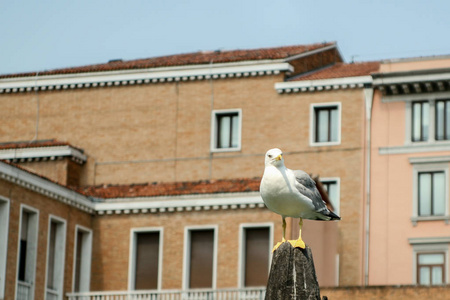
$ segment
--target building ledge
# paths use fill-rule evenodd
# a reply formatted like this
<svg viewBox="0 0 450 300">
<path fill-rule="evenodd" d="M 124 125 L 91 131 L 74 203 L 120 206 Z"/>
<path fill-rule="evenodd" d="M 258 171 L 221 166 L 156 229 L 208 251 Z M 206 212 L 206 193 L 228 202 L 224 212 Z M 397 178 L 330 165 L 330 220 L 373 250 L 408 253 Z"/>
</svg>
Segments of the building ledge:
<svg viewBox="0 0 450 300">
<path fill-rule="evenodd" d="M 54 140 L 44 140 L 46 141 L 24 142 L 12 142 L 0 144 L 0 160 L 4 160 L 12 163 L 56 160 L 61 158 L 68 157 L 75 162 L 79 164 L 82 164 L 86 162 L 87 158 L 81 149 L 74 147 L 67 143 Z"/>
</svg>

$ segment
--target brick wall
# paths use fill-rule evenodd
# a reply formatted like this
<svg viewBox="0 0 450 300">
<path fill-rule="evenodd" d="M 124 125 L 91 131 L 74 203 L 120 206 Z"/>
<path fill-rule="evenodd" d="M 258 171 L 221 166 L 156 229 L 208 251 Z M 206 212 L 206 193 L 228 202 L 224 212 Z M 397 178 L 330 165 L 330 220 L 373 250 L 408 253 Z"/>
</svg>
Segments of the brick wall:
<svg viewBox="0 0 450 300">
<path fill-rule="evenodd" d="M 20 208 L 22 203 L 39 211 L 37 253 L 36 268 L 35 291 L 35 299 L 45 299 L 45 290 L 46 268 L 48 236 L 49 216 L 52 215 L 66 220 L 66 239 L 64 279 L 64 294 L 68 292 L 72 291 L 72 285 L 74 250 L 75 228 L 77 224 L 88 228 L 92 228 L 92 216 L 56 200 L 44 196 L 0 179 L 0 196 L 9 199 L 10 205 L 9 228 L 7 258 L 5 299 L 15 299 L 16 282 L 17 274 L 18 244 L 19 234 Z"/>
<path fill-rule="evenodd" d="M 281 241 L 281 221 L 279 216 L 265 209 L 257 208 L 249 208 L 247 209 L 237 209 L 221 210 L 162 213 L 154 214 L 110 215 L 98 216 L 94 222 L 95 235 L 94 239 L 93 260 L 91 284 L 91 290 L 128 290 L 128 274 L 130 251 L 130 236 L 132 228 L 164 228 L 163 235 L 162 289 L 182 289 L 185 227 L 196 226 L 218 226 L 218 235 L 217 288 L 238 287 L 239 230 L 241 224 L 274 224 L 274 241 Z"/>
<path fill-rule="evenodd" d="M 433 287 L 427 286 L 379 286 L 359 287 L 337 288 L 321 288 L 321 296 L 327 296 L 329 300 L 345 300 L 349 299 L 356 300 L 394 300 L 405 299 L 412 300 L 435 299 L 437 300 L 442 299 L 450 299 L 450 286 L 437 286 Z"/>
<path fill-rule="evenodd" d="M 210 81 L 199 81 L 43 92 L 38 93 L 40 106 L 39 131 L 38 139 L 58 138 L 84 150 L 89 159 L 81 170 L 80 185 L 87 185 L 108 183 L 125 184 L 160 181 L 167 182 L 230 178 L 250 178 L 262 176 L 264 168 L 264 154 L 269 148 L 280 147 L 285 153 L 285 160 L 288 168 L 299 169 L 325 177 L 339 177 L 341 181 L 341 204 L 342 220 L 339 224 L 340 285 L 355 285 L 361 283 L 362 224 L 363 172 L 364 97 L 361 89 L 336 90 L 313 93 L 278 94 L 274 88 L 274 84 L 283 80 L 281 75 L 222 79 Z M 4 125 L 0 129 L 0 141 L 28 140 L 34 137 L 37 99 L 35 93 L 1 94 L 0 103 L 4 108 L 0 113 Z M 325 147 L 313 147 L 309 146 L 310 124 L 310 104 L 323 102 L 340 102 L 342 106 L 342 141 L 340 145 Z M 211 109 L 242 109 L 242 148 L 240 152 L 210 153 Z"/>
</svg>

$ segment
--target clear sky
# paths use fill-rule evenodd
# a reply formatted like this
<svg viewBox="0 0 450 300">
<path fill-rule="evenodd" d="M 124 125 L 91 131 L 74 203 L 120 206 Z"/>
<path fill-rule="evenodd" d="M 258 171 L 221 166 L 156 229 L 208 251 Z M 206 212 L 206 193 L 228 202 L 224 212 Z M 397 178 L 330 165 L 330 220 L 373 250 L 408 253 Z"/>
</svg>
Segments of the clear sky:
<svg viewBox="0 0 450 300">
<path fill-rule="evenodd" d="M 450 54 L 450 0 L 444 0 L 248 0 L 228 0 L 224 1 L 210 0 L 130 0 L 124 1 L 108 0 L 1 0 L 0 5 L 0 74 L 39 71 L 107 62 L 112 59 L 122 59 L 126 60 L 207 50 L 219 50 L 248 49 L 336 41 L 346 62 Z"/>
</svg>

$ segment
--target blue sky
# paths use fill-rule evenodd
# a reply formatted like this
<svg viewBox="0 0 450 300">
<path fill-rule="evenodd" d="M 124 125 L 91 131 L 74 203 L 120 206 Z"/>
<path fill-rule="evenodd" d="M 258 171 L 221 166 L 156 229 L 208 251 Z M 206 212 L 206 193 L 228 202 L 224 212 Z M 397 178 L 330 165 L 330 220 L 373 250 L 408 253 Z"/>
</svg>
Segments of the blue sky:
<svg viewBox="0 0 450 300">
<path fill-rule="evenodd" d="M 203 0 L 179 1 L 169 0 L 130 0 L 126 1 L 78 0 L 23 0 L 9 1 L 0 1 L 0 74 L 38 71 L 106 62 L 112 59 L 122 59 L 126 60 L 206 50 L 222 50 L 245 49 L 336 41 L 346 61 L 359 61 L 450 54 L 450 40 L 448 33 L 450 26 L 450 1 L 444 0 L 280 0 L 229 0 L 225 1 Z"/>
</svg>

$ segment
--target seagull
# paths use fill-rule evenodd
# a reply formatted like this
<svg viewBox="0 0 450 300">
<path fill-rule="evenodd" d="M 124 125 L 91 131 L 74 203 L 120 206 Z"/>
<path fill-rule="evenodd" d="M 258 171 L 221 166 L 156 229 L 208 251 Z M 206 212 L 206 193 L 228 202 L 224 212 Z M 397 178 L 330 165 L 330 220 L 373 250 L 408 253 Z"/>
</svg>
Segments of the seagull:
<svg viewBox="0 0 450 300">
<path fill-rule="evenodd" d="M 282 150 L 275 148 L 266 152 L 265 159 L 265 170 L 260 185 L 260 194 L 266 206 L 272 211 L 282 216 L 282 241 L 276 244 L 272 251 L 274 251 L 285 241 L 286 224 L 285 217 L 300 218 L 299 225 L 299 236 L 297 240 L 288 240 L 295 249 L 297 247 L 305 249 L 306 246 L 301 237 L 301 233 L 303 224 L 303 219 L 318 220 L 340 220 L 340 217 L 328 209 L 317 188 L 314 180 L 305 172 L 301 170 L 291 170 L 285 167 Z"/>
</svg>

